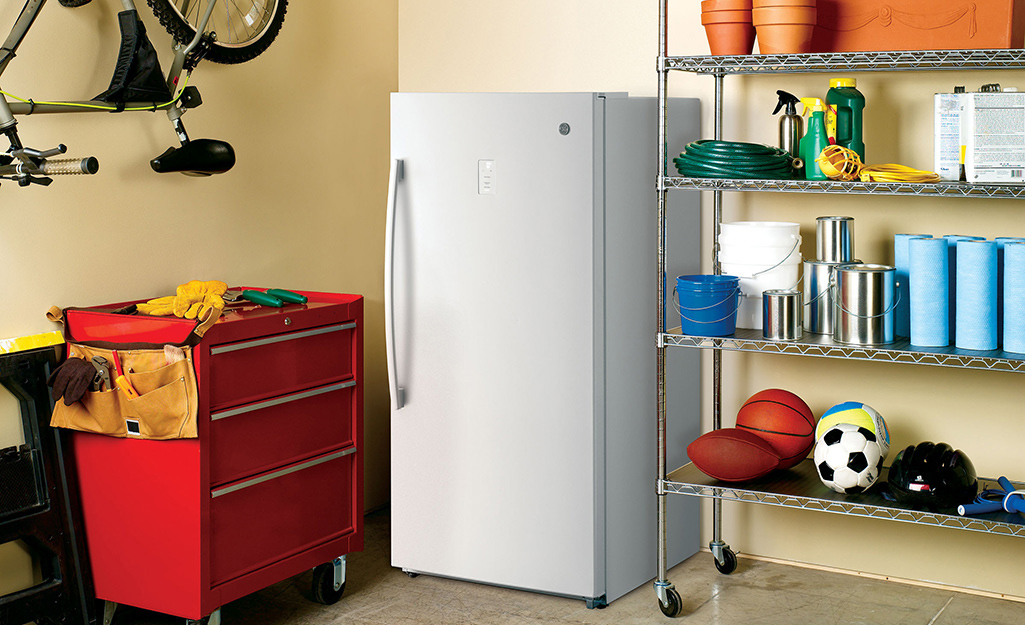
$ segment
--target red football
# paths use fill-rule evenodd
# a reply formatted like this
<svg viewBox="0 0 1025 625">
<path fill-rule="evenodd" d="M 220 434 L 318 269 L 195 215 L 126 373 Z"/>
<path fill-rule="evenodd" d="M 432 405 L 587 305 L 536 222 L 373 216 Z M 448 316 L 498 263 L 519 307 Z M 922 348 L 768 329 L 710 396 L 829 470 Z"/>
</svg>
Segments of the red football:
<svg viewBox="0 0 1025 625">
<path fill-rule="evenodd" d="M 803 400 L 792 392 L 780 389 L 769 389 L 758 392 L 747 400 L 738 413 L 736 423 L 737 428 L 752 432 L 768 442 L 776 451 L 781 459 L 779 468 L 784 469 L 794 466 L 808 456 L 815 443 L 815 428 L 817 422 L 811 410 Z"/>
<path fill-rule="evenodd" d="M 705 433 L 690 444 L 687 449 L 688 456 L 697 468 L 706 474 L 721 481 L 736 482 L 754 479 L 765 475 L 778 467 L 780 463 L 780 457 L 768 442 L 749 431 L 735 428 L 723 428 Z"/>
</svg>

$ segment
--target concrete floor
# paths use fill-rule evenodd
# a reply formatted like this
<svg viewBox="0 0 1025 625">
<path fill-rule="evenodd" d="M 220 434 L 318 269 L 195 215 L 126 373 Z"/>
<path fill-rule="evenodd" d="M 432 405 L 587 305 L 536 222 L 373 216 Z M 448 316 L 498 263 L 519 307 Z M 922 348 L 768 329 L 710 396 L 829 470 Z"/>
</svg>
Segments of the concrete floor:
<svg viewBox="0 0 1025 625">
<path fill-rule="evenodd" d="M 1025 606 L 1021 603 L 776 564 L 741 557 L 737 571 L 728 576 L 717 573 L 707 552 L 700 553 L 671 570 L 669 578 L 679 589 L 684 603 L 681 617 L 672 622 L 661 614 L 651 584 L 646 584 L 602 610 L 588 610 L 581 601 L 425 576 L 411 578 L 389 565 L 389 519 L 385 513 L 366 518 L 366 551 L 348 556 L 346 592 L 339 603 L 329 607 L 310 601 L 311 573 L 302 574 L 222 607 L 222 625 L 306 625 L 310 624 L 395 625 L 411 624 L 600 625 L 670 624 L 713 625 L 1019 625 L 1025 621 Z M 121 606 L 114 625 L 180 625 L 183 620 Z"/>
</svg>

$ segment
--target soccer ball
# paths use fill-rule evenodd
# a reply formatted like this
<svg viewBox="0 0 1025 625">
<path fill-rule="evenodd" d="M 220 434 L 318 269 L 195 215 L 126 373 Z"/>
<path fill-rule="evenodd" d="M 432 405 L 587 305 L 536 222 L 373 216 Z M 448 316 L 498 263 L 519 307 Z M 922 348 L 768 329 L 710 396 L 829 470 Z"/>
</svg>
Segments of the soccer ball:
<svg viewBox="0 0 1025 625">
<path fill-rule="evenodd" d="M 839 423 L 828 429 L 817 441 L 814 451 L 814 462 L 821 481 L 828 487 L 841 494 L 851 494 L 863 492 L 875 483 L 880 474 L 884 458 L 879 441 L 874 433 L 865 427 L 846 423 Z"/>
<path fill-rule="evenodd" d="M 875 434 L 881 447 L 884 458 L 888 455 L 890 438 L 886 423 L 882 416 L 870 406 L 859 402 L 848 401 L 835 405 L 823 414 L 817 423 L 815 434 L 816 439 L 820 438 L 826 430 L 838 423 L 850 423 L 864 427 Z"/>
</svg>

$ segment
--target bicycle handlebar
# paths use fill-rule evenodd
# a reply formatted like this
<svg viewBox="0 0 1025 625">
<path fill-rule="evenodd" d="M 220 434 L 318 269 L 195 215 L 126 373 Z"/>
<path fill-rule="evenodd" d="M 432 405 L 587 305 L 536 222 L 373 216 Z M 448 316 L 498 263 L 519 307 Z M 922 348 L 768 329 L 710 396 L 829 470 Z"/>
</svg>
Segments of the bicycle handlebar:
<svg viewBox="0 0 1025 625">
<path fill-rule="evenodd" d="M 50 176 L 59 175 L 88 175 L 97 174 L 99 167 L 99 161 L 95 157 L 55 159 L 44 160 L 38 167 L 34 167 L 24 162 L 13 162 L 8 165 L 0 166 L 0 176 L 13 176 L 36 175 Z"/>
<path fill-rule="evenodd" d="M 99 161 L 94 157 L 91 156 L 79 159 L 72 158 L 58 159 L 51 159 L 44 162 L 41 168 L 44 175 L 92 175 L 97 173 L 99 168 Z"/>
</svg>

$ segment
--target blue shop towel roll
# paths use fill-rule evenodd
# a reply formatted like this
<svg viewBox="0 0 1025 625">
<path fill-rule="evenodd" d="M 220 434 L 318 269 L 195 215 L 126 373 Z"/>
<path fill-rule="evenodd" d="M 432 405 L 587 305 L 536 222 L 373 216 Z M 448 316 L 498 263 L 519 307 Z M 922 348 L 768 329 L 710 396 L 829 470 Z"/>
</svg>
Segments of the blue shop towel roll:
<svg viewBox="0 0 1025 625">
<path fill-rule="evenodd" d="M 949 326 L 949 262 L 948 241 L 943 238 L 918 238 L 909 240 L 910 340 L 912 345 L 927 347 L 945 347 L 950 343 Z"/>
<path fill-rule="evenodd" d="M 1004 294 L 1003 283 L 1003 264 L 1004 244 L 1012 242 L 1025 242 L 1025 238 L 1019 237 L 997 237 L 993 239 L 997 244 L 997 323 L 998 339 L 1002 345 L 1003 337 L 1003 320 L 1004 316 L 1003 307 L 1003 298 Z"/>
<path fill-rule="evenodd" d="M 1025 354 L 1025 242 L 1014 242 L 1005 244 L 1004 251 L 1003 284 L 1004 296 L 1004 317 L 1002 341 L 1004 351 Z"/>
<path fill-rule="evenodd" d="M 964 240 L 984 240 L 985 237 L 969 235 L 944 235 L 944 239 L 948 241 L 949 263 L 949 295 L 950 299 L 949 314 L 949 323 L 950 343 L 956 342 L 956 324 L 955 320 L 956 308 L 956 246 L 959 241 Z"/>
<path fill-rule="evenodd" d="M 998 345 L 997 322 L 997 245 L 995 241 L 978 241 L 962 240 L 957 243 L 956 321 L 955 346 L 960 349 L 981 350 L 996 350 Z"/>
<path fill-rule="evenodd" d="M 932 238 L 931 234 L 896 234 L 894 238 L 894 259 L 897 303 L 895 309 L 895 336 L 910 337 L 910 302 L 909 279 L 909 258 L 908 241 L 913 238 Z"/>
</svg>

